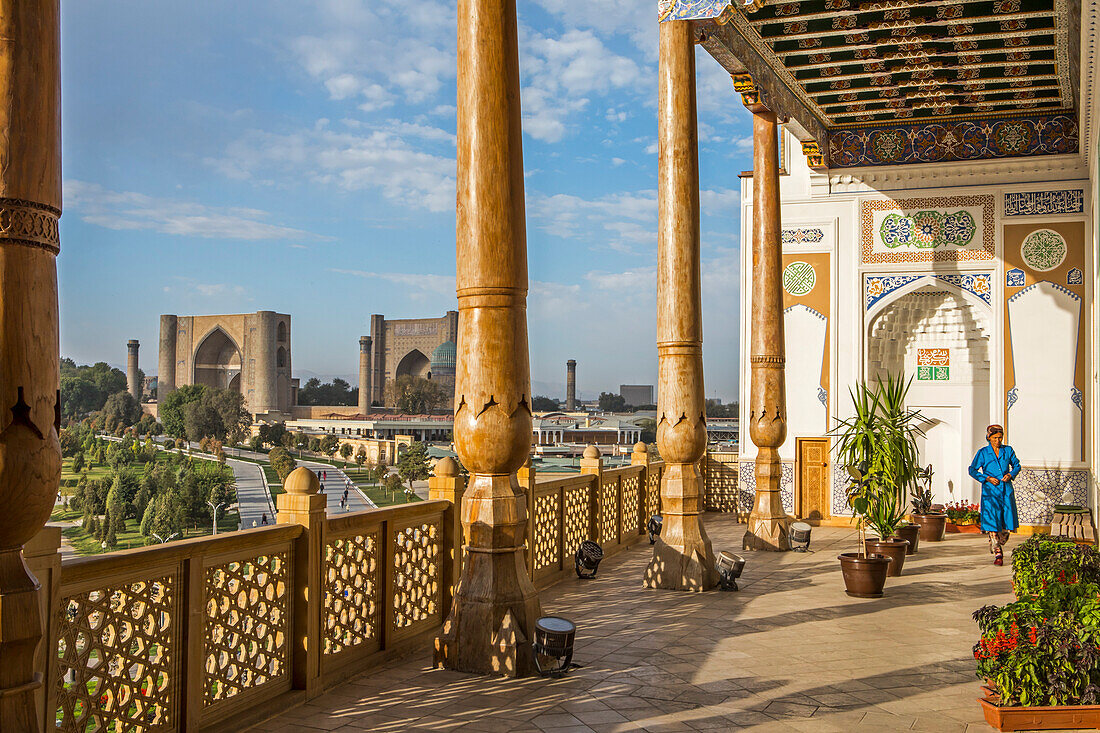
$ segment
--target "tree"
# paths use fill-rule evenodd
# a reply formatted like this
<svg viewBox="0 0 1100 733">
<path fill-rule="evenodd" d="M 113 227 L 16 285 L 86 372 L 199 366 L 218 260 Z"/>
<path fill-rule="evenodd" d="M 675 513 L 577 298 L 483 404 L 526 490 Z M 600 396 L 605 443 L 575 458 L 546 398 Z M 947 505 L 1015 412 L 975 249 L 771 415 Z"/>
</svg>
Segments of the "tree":
<svg viewBox="0 0 1100 733">
<path fill-rule="evenodd" d="M 618 412 L 625 411 L 627 406 L 625 399 L 621 395 L 607 392 L 602 392 L 599 396 L 599 409 L 604 412 Z"/>
<path fill-rule="evenodd" d="M 72 471 L 78 475 L 83 469 L 85 465 L 85 459 L 83 451 L 77 453 L 73 456 L 72 463 Z"/>
<path fill-rule="evenodd" d="M 419 442 L 413 442 L 404 452 L 397 461 L 398 474 L 403 480 L 408 482 L 409 493 L 413 493 L 413 481 L 428 479 L 431 473 L 430 463 L 426 444 Z"/>
<path fill-rule="evenodd" d="M 356 405 L 358 401 L 358 389 L 352 389 L 348 382 L 337 377 L 330 383 L 323 383 L 317 378 L 310 378 L 298 391 L 298 405 L 324 405 L 345 406 Z"/>
<path fill-rule="evenodd" d="M 707 417 L 722 418 L 730 418 L 737 417 L 739 413 L 739 405 L 735 402 L 724 405 L 715 399 L 707 399 L 705 405 L 705 413 Z"/>
<path fill-rule="evenodd" d="M 277 447 L 271 450 L 268 457 L 270 464 L 279 476 L 281 482 L 285 482 L 286 478 L 296 466 L 296 461 L 285 448 Z"/>
<path fill-rule="evenodd" d="M 198 402 L 207 389 L 204 385 L 185 385 L 174 390 L 167 395 L 158 406 L 158 417 L 168 435 L 177 438 L 183 438 L 187 436 L 184 412 L 186 405 Z"/>
<path fill-rule="evenodd" d="M 360 445 L 355 455 L 355 460 L 359 471 L 361 474 L 363 466 L 367 459 L 367 456 L 365 446 Z"/>
<path fill-rule="evenodd" d="M 285 423 L 275 423 L 273 424 L 261 424 L 258 430 L 258 434 L 263 444 L 270 445 L 274 447 L 283 445 L 283 439 L 287 432 Z"/>
<path fill-rule="evenodd" d="M 83 365 L 78 367 L 72 359 L 65 358 L 61 361 L 60 370 L 61 410 L 64 416 L 74 419 L 78 419 L 101 410 L 104 406 L 108 396 L 127 389 L 126 375 L 120 370 L 111 367 L 102 361 L 91 366 Z"/>
<path fill-rule="evenodd" d="M 548 412 L 557 411 L 559 408 L 559 402 L 555 399 L 544 396 L 536 396 L 532 398 L 531 407 L 532 411 L 539 412 Z"/>
<path fill-rule="evenodd" d="M 311 438 L 308 443 L 308 451 L 315 453 L 319 453 L 321 450 L 321 442 L 319 438 Z"/>
<path fill-rule="evenodd" d="M 248 445 L 249 449 L 255 452 L 259 452 L 263 446 L 263 442 L 259 435 L 254 435 L 249 438 Z"/>
<path fill-rule="evenodd" d="M 142 435 L 152 436 L 159 435 L 163 432 L 163 428 L 159 422 L 150 414 L 143 414 L 136 425 L 135 428 L 138 433 Z"/>
<path fill-rule="evenodd" d="M 390 492 L 391 500 L 393 500 L 397 491 L 403 490 L 402 478 L 396 474 L 386 474 L 382 480 L 382 487 L 386 490 Z"/>
<path fill-rule="evenodd" d="M 401 375 L 387 385 L 386 403 L 404 414 L 426 414 L 445 403 L 446 395 L 438 382 L 409 375 Z"/>
<path fill-rule="evenodd" d="M 349 443 L 344 442 L 340 447 L 339 452 L 342 457 L 344 461 L 344 468 L 346 469 L 347 465 L 347 461 L 352 457 L 353 451 L 353 446 Z"/>
<path fill-rule="evenodd" d="M 641 429 L 640 441 L 649 444 L 656 442 L 656 433 L 657 423 L 655 419 L 648 418 L 644 418 L 636 421 L 636 426 Z"/>
<path fill-rule="evenodd" d="M 336 435 L 330 433 L 321 438 L 319 446 L 320 451 L 331 458 L 337 451 L 339 447 L 339 440 Z"/>
<path fill-rule="evenodd" d="M 106 400 L 100 413 L 105 429 L 112 432 L 119 427 L 127 427 L 136 424 L 142 415 L 140 404 L 126 391 L 121 391 L 110 395 Z"/>
<path fill-rule="evenodd" d="M 286 432 L 282 437 L 282 445 L 289 451 L 295 449 L 297 442 L 296 435 L 292 432 Z"/>
</svg>

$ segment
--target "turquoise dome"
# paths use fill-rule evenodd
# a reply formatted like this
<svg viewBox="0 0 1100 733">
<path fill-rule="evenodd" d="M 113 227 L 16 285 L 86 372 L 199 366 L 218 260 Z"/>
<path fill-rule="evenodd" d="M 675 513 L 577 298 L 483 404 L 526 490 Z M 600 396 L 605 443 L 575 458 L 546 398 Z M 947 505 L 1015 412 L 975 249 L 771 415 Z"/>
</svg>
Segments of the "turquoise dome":
<svg viewBox="0 0 1100 733">
<path fill-rule="evenodd" d="M 457 349 L 456 344 L 452 341 L 448 341 L 441 344 L 432 352 L 431 359 L 431 369 L 434 374 L 454 374 L 456 365 Z"/>
</svg>

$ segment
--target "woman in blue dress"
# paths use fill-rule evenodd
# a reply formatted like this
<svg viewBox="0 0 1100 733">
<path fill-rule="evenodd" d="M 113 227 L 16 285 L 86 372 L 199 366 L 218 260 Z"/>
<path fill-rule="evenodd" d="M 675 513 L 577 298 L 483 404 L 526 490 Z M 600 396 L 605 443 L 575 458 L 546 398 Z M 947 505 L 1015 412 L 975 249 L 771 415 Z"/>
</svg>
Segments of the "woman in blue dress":
<svg viewBox="0 0 1100 733">
<path fill-rule="evenodd" d="M 1012 447 L 1003 444 L 1004 430 L 1002 426 L 994 424 L 987 427 L 988 445 L 981 448 L 975 456 L 969 468 L 970 477 L 982 484 L 980 505 L 981 529 L 989 534 L 991 551 L 994 555 L 994 565 L 1003 565 L 1002 545 L 1008 541 L 1010 531 L 1016 530 L 1019 526 L 1017 509 L 1012 481 L 1022 469 Z"/>
</svg>

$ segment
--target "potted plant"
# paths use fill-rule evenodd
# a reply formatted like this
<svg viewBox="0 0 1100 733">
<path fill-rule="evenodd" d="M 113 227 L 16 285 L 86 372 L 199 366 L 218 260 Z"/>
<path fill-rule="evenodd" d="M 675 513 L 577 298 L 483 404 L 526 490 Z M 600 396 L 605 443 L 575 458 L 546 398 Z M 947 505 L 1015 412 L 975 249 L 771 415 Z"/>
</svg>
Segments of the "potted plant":
<svg viewBox="0 0 1100 733">
<path fill-rule="evenodd" d="M 933 496 L 932 485 L 933 468 L 930 463 L 925 469 L 918 469 L 916 478 L 912 487 L 911 504 L 913 511 L 912 520 L 919 528 L 918 536 L 920 541 L 933 542 L 938 542 L 944 539 L 947 517 L 945 513 L 936 509 Z"/>
<path fill-rule="evenodd" d="M 1086 728 L 1100 727 L 1100 575 L 1100 555 L 1095 548 L 1044 535 L 1034 535 L 1014 549 L 1012 559 L 1014 588 L 1017 600 L 1003 606 L 987 606 L 973 613 L 982 634 L 973 651 L 977 664 L 977 676 L 984 681 L 981 703 L 987 722 L 999 730 Z"/>
<path fill-rule="evenodd" d="M 959 501 L 947 504 L 945 508 L 947 524 L 946 531 L 954 533 L 980 533 L 980 513 L 978 505 L 967 502 Z"/>
<path fill-rule="evenodd" d="M 862 598 L 873 598 L 882 597 L 888 570 L 892 560 L 885 555 L 868 551 L 866 533 L 866 518 L 873 500 L 873 493 L 879 489 L 873 478 L 857 468 L 848 466 L 850 480 L 847 492 L 848 501 L 856 516 L 858 549 L 856 553 L 843 553 L 839 556 L 846 593 L 850 596 Z"/>
<path fill-rule="evenodd" d="M 889 575 L 900 575 L 909 543 L 893 534 L 901 526 L 905 512 L 905 498 L 918 473 L 916 437 L 923 432 L 915 425 L 920 413 L 904 407 L 909 384 L 888 374 L 886 381 L 877 381 L 873 387 L 862 381 L 852 392 L 853 416 L 839 422 L 833 432 L 837 439 L 836 450 L 845 465 L 858 467 L 850 470 L 853 480 L 849 489 L 849 500 L 861 528 L 869 524 L 879 537 L 869 542 L 861 539 L 861 548 L 871 554 L 888 553 L 897 560 L 889 566 Z"/>
</svg>

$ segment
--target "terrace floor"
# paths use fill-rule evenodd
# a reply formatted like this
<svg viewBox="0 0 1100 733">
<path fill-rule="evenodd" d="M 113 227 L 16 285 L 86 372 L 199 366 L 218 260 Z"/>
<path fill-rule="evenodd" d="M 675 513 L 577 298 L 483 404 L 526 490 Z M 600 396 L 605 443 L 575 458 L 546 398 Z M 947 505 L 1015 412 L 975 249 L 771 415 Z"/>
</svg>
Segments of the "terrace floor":
<svg viewBox="0 0 1100 733">
<path fill-rule="evenodd" d="M 994 567 L 984 536 L 949 534 L 945 542 L 922 544 L 918 555 L 907 557 L 904 577 L 888 579 L 885 598 L 865 601 L 845 596 L 836 555 L 854 549 L 854 531 L 844 528 L 815 528 L 810 553 L 750 553 L 738 592 L 693 594 L 642 589 L 640 580 L 651 550 L 645 542 L 604 561 L 596 581 L 564 580 L 541 594 L 543 613 L 570 617 L 579 627 L 574 660 L 583 666 L 559 680 L 489 678 L 431 669 L 430 649 L 391 662 L 358 677 L 254 730 L 270 733 L 329 731 L 684 731 L 693 730 L 824 731 L 872 730 L 989 731 L 976 698 L 980 691 L 971 650 L 978 633 L 970 615 L 978 606 L 1011 601 L 1010 567 Z M 716 549 L 738 550 L 744 528 L 727 516 L 709 514 L 705 522 Z"/>
</svg>

